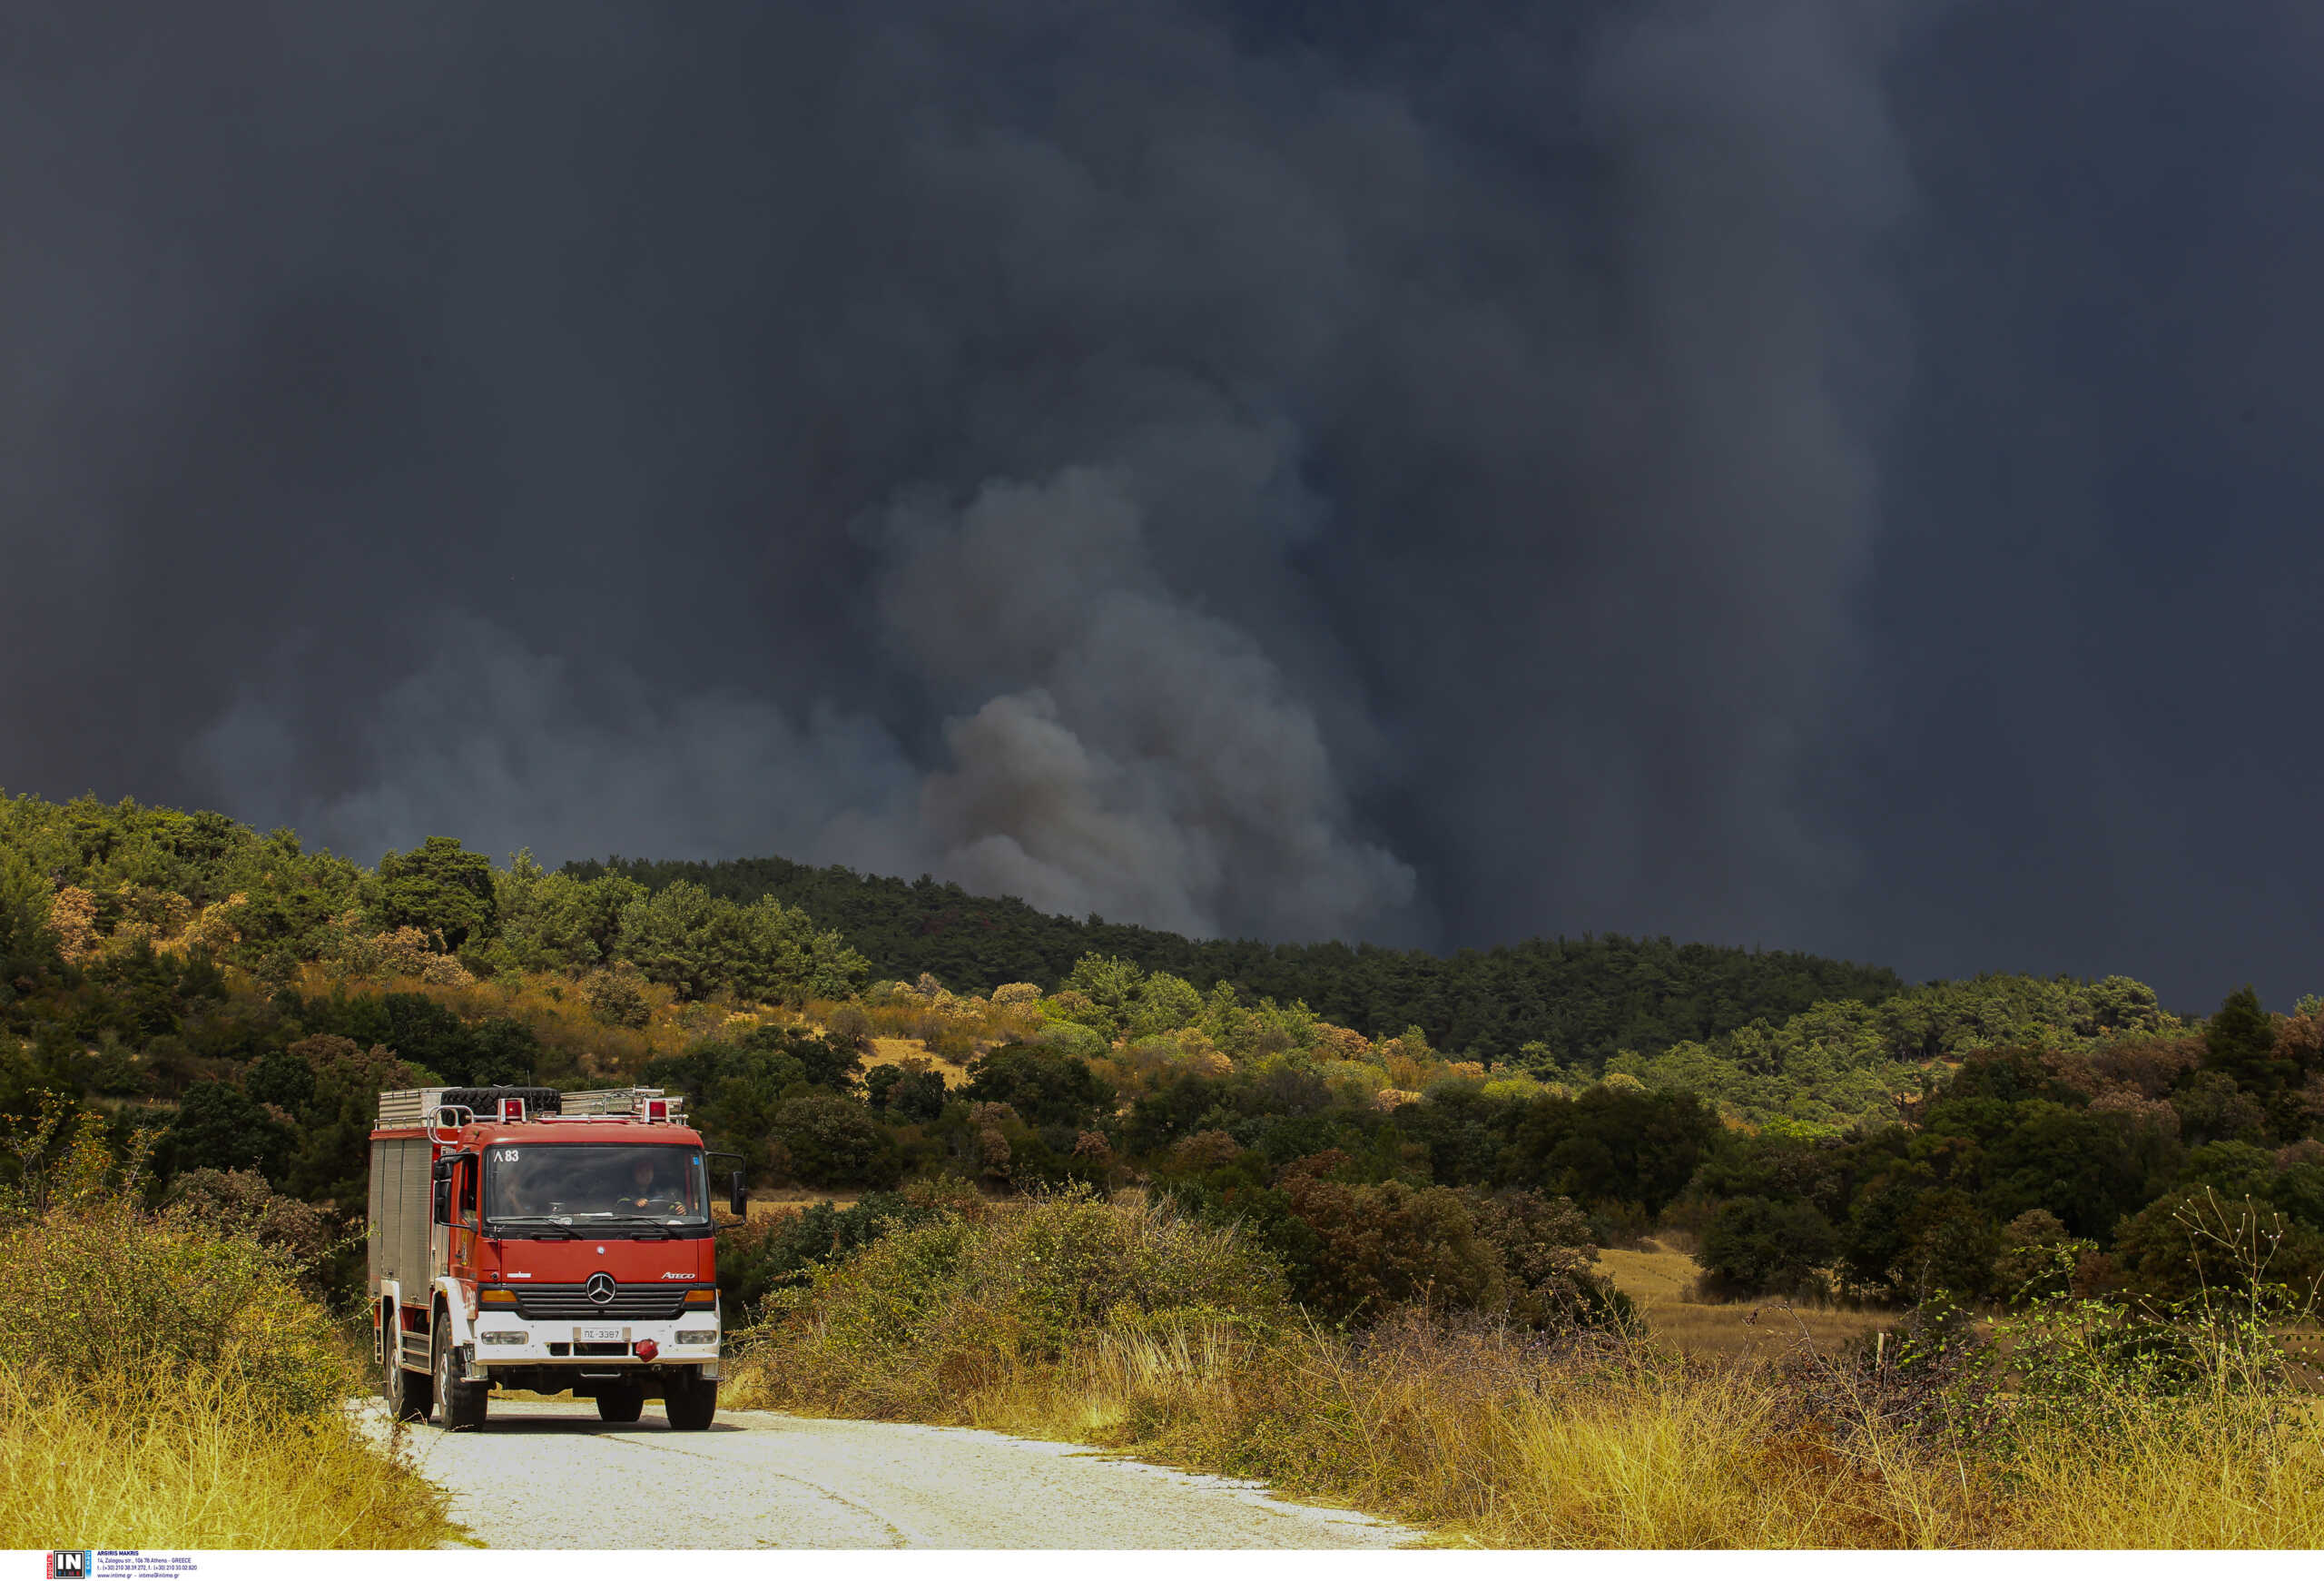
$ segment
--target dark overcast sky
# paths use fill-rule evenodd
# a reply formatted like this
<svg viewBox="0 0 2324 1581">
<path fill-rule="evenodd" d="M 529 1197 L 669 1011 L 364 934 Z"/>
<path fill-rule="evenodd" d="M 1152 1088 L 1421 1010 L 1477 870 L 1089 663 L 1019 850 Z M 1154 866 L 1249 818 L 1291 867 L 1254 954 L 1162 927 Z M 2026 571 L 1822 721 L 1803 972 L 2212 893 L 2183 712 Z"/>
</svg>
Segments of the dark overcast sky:
<svg viewBox="0 0 2324 1581">
<path fill-rule="evenodd" d="M 1935 977 L 1992 969 L 2140 975 L 2192 1011 L 2250 978 L 2275 1005 L 2324 986 L 2314 699 L 2324 466 L 2312 381 L 2324 358 L 2324 9 L 2310 4 L 1448 3 L 756 5 L 84 4 L 0 20 L 0 786 L 215 806 L 363 858 L 441 831 L 497 854 L 791 855 L 1018 893 L 1047 907 L 1200 931 L 1452 944 L 1603 929 L 1820 950 Z"/>
</svg>

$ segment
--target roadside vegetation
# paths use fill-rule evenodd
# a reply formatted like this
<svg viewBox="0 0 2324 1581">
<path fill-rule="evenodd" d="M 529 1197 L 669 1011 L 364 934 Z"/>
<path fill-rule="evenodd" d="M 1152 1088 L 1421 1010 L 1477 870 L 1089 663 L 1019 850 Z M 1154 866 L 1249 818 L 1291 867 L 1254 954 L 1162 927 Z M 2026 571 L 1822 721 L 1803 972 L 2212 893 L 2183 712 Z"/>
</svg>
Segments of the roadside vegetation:
<svg viewBox="0 0 2324 1581">
<path fill-rule="evenodd" d="M 1463 957 L 1204 943 L 790 864 L 500 865 L 441 836 L 366 868 L 210 814 L 0 795 L 0 1112 L 17 1145 L 52 1122 L 124 1156 L 150 1131 L 151 1161 L 120 1210 L 156 1244 L 231 1221 L 310 1305 L 348 1302 L 360 1281 L 366 1141 L 379 1090 L 428 1084 L 655 1085 L 681 1094 L 713 1146 L 740 1153 L 767 1210 L 722 1230 L 719 1263 L 730 1321 L 756 1325 L 745 1397 L 796 1407 L 1079 1436 L 1403 1514 L 1486 1541 L 2028 1542 L 2117 1507 L 2120 1541 L 2175 1541 L 2162 1511 L 2223 1543 L 2311 1534 L 2315 1423 L 2280 1346 L 2313 1344 L 2295 1309 L 2324 1282 L 2324 1000 L 2274 1013 L 2245 988 L 2201 1018 L 2167 1010 L 2143 983 L 2000 976 L 1913 986 L 1845 963 L 1621 940 L 1547 941 Z M 2086 1333 L 2087 1377 L 2034 1412 L 2024 1369 L 2067 1319 Z M 2246 1300 L 2231 1389 L 2208 1361 L 2140 1374 L 2127 1359 L 2195 1355 L 2230 1296 Z M 1551 1463 L 1602 1467 L 1588 1477 L 1542 1480 Z M 1650 1518 L 1638 1500 L 1697 1500 Z"/>
<path fill-rule="evenodd" d="M 305 1228 L 295 1203 L 274 1212 L 262 1188 L 243 1183 L 157 1211 L 145 1205 L 139 1150 L 117 1161 L 96 1122 L 72 1124 L 54 1104 L 12 1139 L 15 1175 L 0 1204 L 0 1542 L 25 1550 L 68 1539 L 106 1548 L 428 1548 L 453 1536 L 442 1494 L 349 1421 L 342 1406 L 358 1385 L 327 1313 L 304 1287 L 310 1274 L 279 1232 Z"/>
<path fill-rule="evenodd" d="M 1094 1444 L 1191 1468 L 1245 1477 L 1430 1527 L 1447 1541 L 1514 1546 L 2309 1547 L 2324 1541 L 2324 1432 L 2280 1339 L 2313 1312 L 2265 1281 L 2158 1312 L 2098 1300 L 2045 1299 L 1993 1324 L 1940 1307 L 1829 1350 L 1805 1339 L 1748 1359 L 1693 1357 L 1661 1343 L 1618 1304 L 1567 1303 L 1535 1324 L 1411 1302 L 1359 1327 L 1333 1327 L 1287 1299 L 1288 1280 L 1248 1240 L 1147 1201 L 1068 1193 L 1011 1202 L 941 1204 L 856 1255 L 817 1265 L 749 1338 L 729 1394 L 737 1406 L 966 1425 Z M 2256 1254 L 2248 1220 L 2188 1226 L 2231 1260 Z"/>
</svg>

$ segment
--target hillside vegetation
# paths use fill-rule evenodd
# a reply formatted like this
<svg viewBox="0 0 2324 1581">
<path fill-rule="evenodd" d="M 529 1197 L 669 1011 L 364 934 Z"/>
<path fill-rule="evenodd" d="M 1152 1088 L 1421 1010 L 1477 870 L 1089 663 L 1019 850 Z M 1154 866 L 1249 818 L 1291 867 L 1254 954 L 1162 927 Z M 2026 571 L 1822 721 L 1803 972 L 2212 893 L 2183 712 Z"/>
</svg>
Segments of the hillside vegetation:
<svg viewBox="0 0 2324 1581">
<path fill-rule="evenodd" d="M 0 797 L 0 1114 L 15 1140 L 67 1112 L 117 1150 L 143 1128 L 157 1137 L 139 1212 L 231 1211 L 298 1253 L 310 1296 L 346 1301 L 358 1290 L 367 1131 L 381 1088 L 441 1083 L 653 1084 L 683 1093 L 711 1144 L 743 1155 L 755 1187 L 856 1199 L 725 1228 L 718 1259 L 732 1317 L 759 1319 L 759 1389 L 798 1405 L 944 1419 L 1080 1421 L 1107 1440 L 1468 1526 L 1492 1540 L 1759 1540 L 1796 1521 L 1797 1541 L 1997 1541 L 2045 1487 L 2105 1472 L 2125 1512 L 2172 1478 L 2212 1473 L 2221 1497 L 2183 1529 L 2223 1543 L 2313 1529 L 2313 1477 L 2278 1339 L 2302 1332 L 2324 1273 L 2324 1001 L 2277 1013 L 2240 989 L 2201 1022 L 2171 1015 L 2142 983 L 1997 976 L 1769 1005 L 1728 1000 L 1701 1036 L 1700 979 L 1629 977 L 1659 950 L 1601 940 L 1579 947 L 1574 1002 L 1540 1000 L 1543 1024 L 1630 1025 L 1610 982 L 1626 981 L 1670 1041 L 1593 1055 L 1531 1037 L 1502 1056 L 1411 1023 L 1349 1024 L 1300 994 L 1091 949 L 1057 973 L 981 985 L 881 970 L 879 951 L 792 900 L 675 877 L 497 865 L 443 836 L 365 868 L 208 814 Z M 1897 1382 L 1888 1351 L 1772 1382 L 1687 1370 L 1655 1339 L 1657 1314 L 1743 1298 L 1846 1304 L 1909 1347 L 1915 1334 L 2018 1338 Z M 1569 1452 L 1649 1466 L 1660 1444 L 1730 1446 L 1699 1486 L 1735 1491 L 1719 1516 L 1558 1516 L 1538 1469 Z M 2016 1416 L 2005 1456 L 1942 1437 L 2025 1394 L 2020 1362 L 2048 1345 L 2076 1377 L 2072 1429 Z M 1654 1238 L 1691 1251 L 1703 1273 L 1686 1300 L 1635 1306 L 1608 1277 L 1603 1254 Z M 2237 1403 L 2223 1438 L 2184 1404 L 2218 1359 L 2223 1300 L 2239 1306 Z M 1910 1428 L 1842 1431 L 1829 1386 Z M 1425 1489 L 1404 1457 L 1498 1468 Z M 1781 958 L 1705 953 L 1745 975 Z"/>
<path fill-rule="evenodd" d="M 682 883 L 740 904 L 769 897 L 844 935 L 881 978 L 914 980 L 928 973 L 958 993 L 981 994 L 1010 981 L 1058 985 L 1084 956 L 1098 954 L 1206 986 L 1225 980 L 1246 996 L 1302 1001 L 1320 1017 L 1379 1039 L 1417 1025 L 1432 1044 L 1484 1062 L 1514 1059 L 1527 1044 L 1540 1044 L 1560 1062 L 1593 1071 L 1622 1049 L 1655 1053 L 1680 1041 L 1708 1039 L 1762 1018 L 1781 1020 L 1822 1001 L 1887 997 L 1904 987 L 1892 971 L 1807 955 L 1608 935 L 1544 939 L 1448 955 L 1340 944 L 1273 944 L 1249 940 L 1199 940 L 1134 925 L 1044 914 L 1016 899 L 980 897 L 926 877 L 914 882 L 763 858 L 709 863 L 631 861 L 567 863 L 563 873 L 586 882 L 614 874 L 655 893 Z"/>
</svg>

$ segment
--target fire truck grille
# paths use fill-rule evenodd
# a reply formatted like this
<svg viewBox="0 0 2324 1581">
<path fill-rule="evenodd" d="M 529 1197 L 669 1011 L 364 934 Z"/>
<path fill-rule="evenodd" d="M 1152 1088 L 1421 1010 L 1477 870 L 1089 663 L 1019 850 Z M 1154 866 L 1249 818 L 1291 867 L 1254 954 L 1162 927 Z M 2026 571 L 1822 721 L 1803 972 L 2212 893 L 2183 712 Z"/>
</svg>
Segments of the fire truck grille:
<svg viewBox="0 0 2324 1581">
<path fill-rule="evenodd" d="M 552 1284 L 517 1287 L 515 1294 L 517 1313 L 527 1319 L 550 1319 L 650 1321 L 674 1319 L 682 1314 L 684 1287 L 615 1285 L 611 1300 L 603 1304 L 591 1300 L 583 1284 Z"/>
</svg>

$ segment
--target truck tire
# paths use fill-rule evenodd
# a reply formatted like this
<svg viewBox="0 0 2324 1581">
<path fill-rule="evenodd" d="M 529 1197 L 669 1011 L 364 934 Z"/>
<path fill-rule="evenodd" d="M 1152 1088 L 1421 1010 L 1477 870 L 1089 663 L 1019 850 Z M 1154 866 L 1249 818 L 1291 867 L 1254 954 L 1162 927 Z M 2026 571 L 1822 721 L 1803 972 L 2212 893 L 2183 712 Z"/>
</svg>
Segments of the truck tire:
<svg viewBox="0 0 2324 1581">
<path fill-rule="evenodd" d="M 436 1330 L 433 1383 L 444 1431 L 479 1431 L 487 1418 L 488 1385 L 467 1382 L 460 1378 L 461 1368 L 458 1349 L 450 1341 L 448 1323 L 439 1312 Z"/>
<path fill-rule="evenodd" d="M 429 1417 L 434 1402 L 433 1375 L 409 1371 L 401 1365 L 399 1335 L 391 1322 L 385 1330 L 383 1347 L 386 1353 L 383 1369 L 382 1391 L 392 1419 L 399 1421 L 424 1421 Z"/>
<path fill-rule="evenodd" d="M 596 1397 L 597 1408 L 602 1421 L 620 1424 L 635 1423 L 641 1417 L 644 1402 L 643 1389 L 635 1386 L 602 1386 Z"/>
<path fill-rule="evenodd" d="M 716 1411 L 718 1382 L 690 1378 L 681 1381 L 674 1378 L 665 1390 L 665 1414 L 671 1429 L 680 1431 L 704 1431 L 711 1426 Z"/>
</svg>

